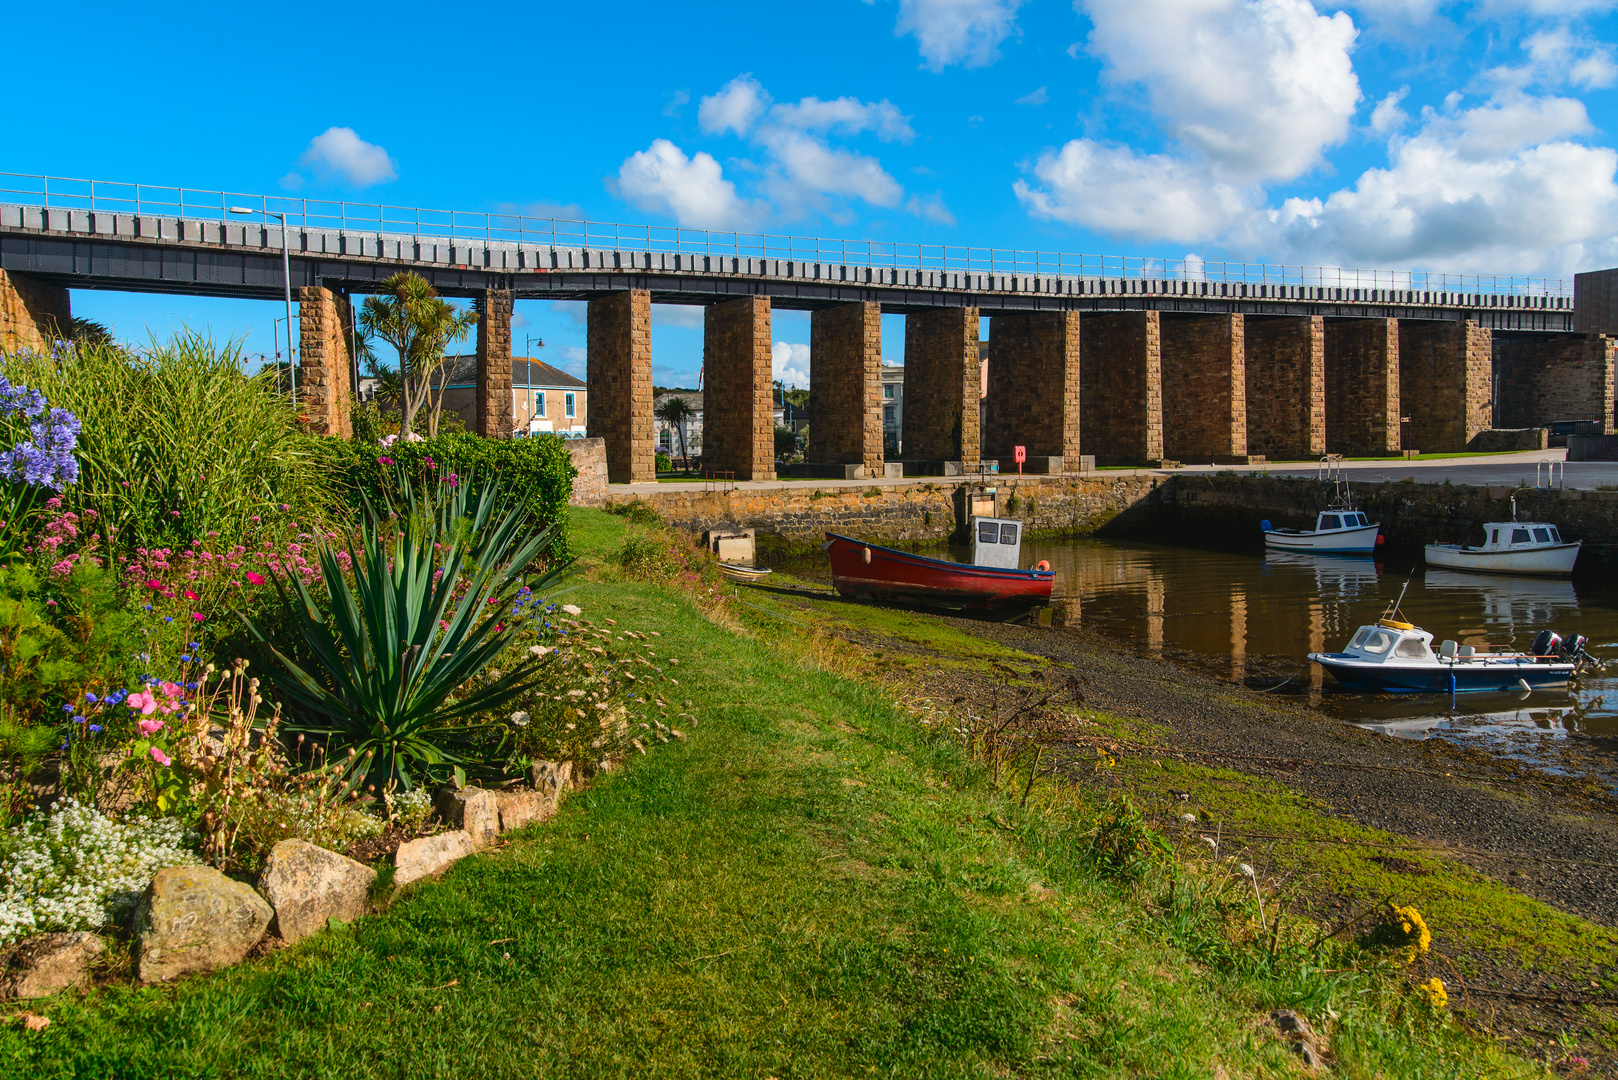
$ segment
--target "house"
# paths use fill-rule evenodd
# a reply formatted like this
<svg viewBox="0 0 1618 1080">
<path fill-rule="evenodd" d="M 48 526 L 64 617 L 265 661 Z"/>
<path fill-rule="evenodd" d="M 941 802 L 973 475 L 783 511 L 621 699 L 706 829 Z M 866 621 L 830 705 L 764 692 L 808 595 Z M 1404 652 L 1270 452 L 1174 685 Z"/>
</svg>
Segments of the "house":
<svg viewBox="0 0 1618 1080">
<path fill-rule="evenodd" d="M 511 432 L 517 436 L 552 432 L 566 438 L 584 438 L 587 430 L 587 383 L 543 362 L 526 357 L 513 357 L 512 364 Z M 458 414 L 466 430 L 475 430 L 477 356 L 473 354 L 452 356 L 442 370 L 450 381 L 444 391 L 444 411 Z"/>
<path fill-rule="evenodd" d="M 653 399 L 654 437 L 658 451 L 672 455 L 679 455 L 683 449 L 685 454 L 693 457 L 702 455 L 703 401 L 702 392 L 677 390 L 659 394 Z M 691 410 L 692 416 L 675 428 L 656 416 L 658 412 L 669 399 L 682 398 Z"/>
<path fill-rule="evenodd" d="M 882 423 L 884 440 L 902 448 L 904 403 L 904 366 L 882 364 L 880 370 L 882 393 Z M 979 341 L 979 422 L 981 431 L 986 423 L 987 405 L 989 354 L 989 340 Z"/>
</svg>

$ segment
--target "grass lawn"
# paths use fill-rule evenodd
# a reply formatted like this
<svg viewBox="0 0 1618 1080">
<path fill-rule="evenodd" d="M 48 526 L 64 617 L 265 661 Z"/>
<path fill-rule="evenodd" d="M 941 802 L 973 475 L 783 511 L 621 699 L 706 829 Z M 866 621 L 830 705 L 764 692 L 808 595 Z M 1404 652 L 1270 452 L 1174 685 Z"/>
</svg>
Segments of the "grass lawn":
<svg viewBox="0 0 1618 1080">
<path fill-rule="evenodd" d="M 1295 1076 L 1298 1059 L 1267 1031 L 1267 1010 L 1292 1005 L 1331 1031 L 1334 1076 L 1539 1075 L 1481 1040 L 1426 1018 L 1399 981 L 1246 947 L 1176 919 L 1209 918 L 1112 883 L 1084 857 L 1086 826 L 1018 807 L 1019 790 L 997 790 L 948 738 L 921 724 L 873 682 L 838 674 L 841 646 L 745 608 L 711 621 L 685 593 L 602 573 L 567 598 L 622 628 L 659 632 L 658 654 L 681 659 L 679 684 L 661 690 L 696 723 L 674 721 L 685 734 L 570 797 L 559 817 L 469 859 L 369 919 L 218 974 L 145 990 L 114 982 L 88 995 L 29 1004 L 53 1023 L 39 1034 L 0 1025 L 0 1075 L 24 1077 L 668 1077 Z M 599 554 L 619 544 L 623 519 L 585 511 L 576 516 L 578 548 Z"/>
</svg>

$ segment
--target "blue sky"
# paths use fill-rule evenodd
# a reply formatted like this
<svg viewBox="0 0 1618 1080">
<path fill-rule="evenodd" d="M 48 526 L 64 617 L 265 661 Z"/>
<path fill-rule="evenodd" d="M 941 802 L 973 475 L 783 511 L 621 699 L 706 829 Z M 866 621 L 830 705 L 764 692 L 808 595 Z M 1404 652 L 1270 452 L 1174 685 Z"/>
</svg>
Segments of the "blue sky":
<svg viewBox="0 0 1618 1080">
<path fill-rule="evenodd" d="M 15 50 L 8 60 L 14 123 L 0 165 L 9 171 L 463 210 L 520 210 L 611 221 L 1001 248 L 1555 277 L 1618 263 L 1618 54 L 1618 0 L 1363 0 L 1341 4 L 1285 0 L 819 0 L 812 5 L 618 0 L 614 5 L 482 4 L 463 22 L 438 5 L 345 3 L 288 24 L 249 7 L 80 4 L 73 20 L 99 45 L 69 65 L 57 49 Z M 74 309 L 138 340 L 186 322 L 267 353 L 276 304 L 78 291 Z M 582 375 L 584 330 L 576 305 L 521 302 L 514 337 L 542 336 L 541 358 Z M 654 362 L 659 383 L 690 383 L 701 361 L 700 311 L 655 309 Z M 776 313 L 777 374 L 806 384 L 809 332 L 805 314 Z M 39 4 L 7 13 L 15 40 L 61 40 L 60 14 Z M 884 351 L 899 359 L 903 323 L 888 319 Z"/>
</svg>

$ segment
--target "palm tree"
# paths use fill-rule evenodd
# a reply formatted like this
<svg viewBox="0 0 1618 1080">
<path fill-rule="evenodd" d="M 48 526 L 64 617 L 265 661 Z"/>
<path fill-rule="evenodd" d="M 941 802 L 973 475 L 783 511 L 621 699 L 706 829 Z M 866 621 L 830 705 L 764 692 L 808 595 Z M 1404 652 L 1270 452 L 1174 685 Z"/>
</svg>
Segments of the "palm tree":
<svg viewBox="0 0 1618 1080">
<path fill-rule="evenodd" d="M 432 394 L 434 376 L 446 363 L 445 349 L 451 342 L 462 340 L 478 322 L 476 312 L 459 310 L 438 295 L 422 276 L 408 271 L 392 275 L 381 283 L 383 295 L 367 297 L 358 318 L 358 326 L 367 337 L 381 337 L 398 351 L 401 389 L 401 434 L 413 431 L 416 415 Z M 429 418 L 429 433 L 435 433 L 445 387 L 449 381 L 447 376 L 438 380 L 440 384 Z"/>
<path fill-rule="evenodd" d="M 655 411 L 656 418 L 673 428 L 678 435 L 682 460 L 686 455 L 684 424 L 695 417 L 695 412 L 685 398 L 671 394 Z"/>
</svg>

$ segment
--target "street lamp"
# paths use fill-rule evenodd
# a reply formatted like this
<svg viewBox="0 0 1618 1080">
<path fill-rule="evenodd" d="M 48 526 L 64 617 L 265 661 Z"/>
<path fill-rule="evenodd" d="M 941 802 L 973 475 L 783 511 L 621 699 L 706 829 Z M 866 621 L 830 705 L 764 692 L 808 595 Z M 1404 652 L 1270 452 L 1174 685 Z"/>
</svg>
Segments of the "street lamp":
<svg viewBox="0 0 1618 1080">
<path fill-rule="evenodd" d="M 255 210 L 248 207 L 233 206 L 227 208 L 228 213 L 242 215 L 260 214 L 277 217 L 282 225 L 284 283 L 286 311 L 286 319 L 288 330 L 288 349 L 289 387 L 292 404 L 296 407 L 296 369 L 290 340 L 292 321 L 292 304 L 290 286 L 290 278 L 289 243 L 286 214 L 264 210 Z"/>
</svg>

